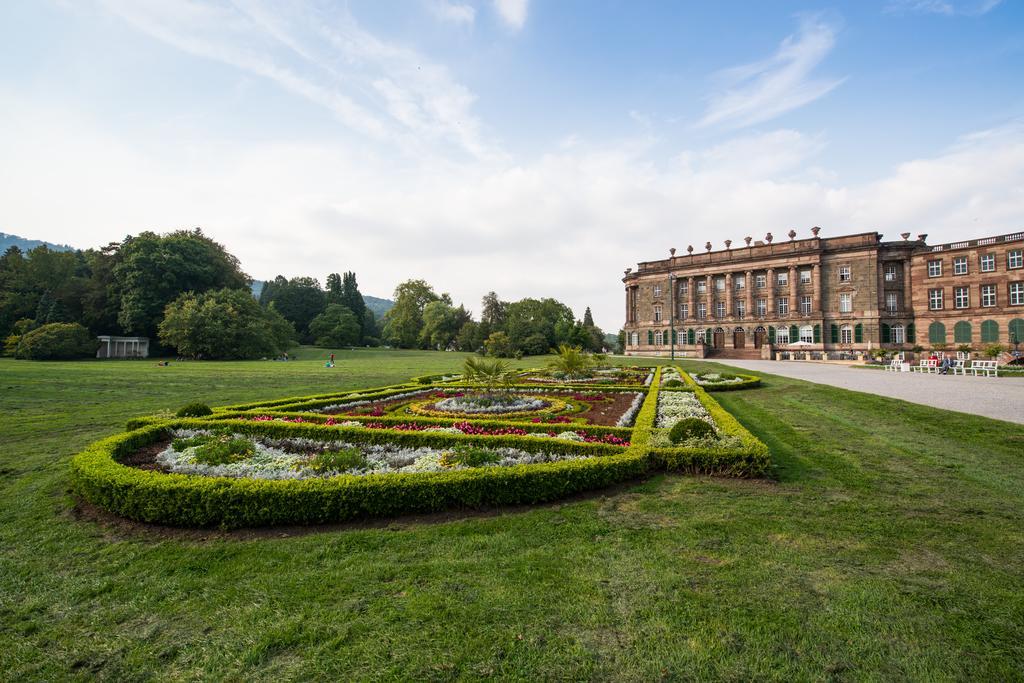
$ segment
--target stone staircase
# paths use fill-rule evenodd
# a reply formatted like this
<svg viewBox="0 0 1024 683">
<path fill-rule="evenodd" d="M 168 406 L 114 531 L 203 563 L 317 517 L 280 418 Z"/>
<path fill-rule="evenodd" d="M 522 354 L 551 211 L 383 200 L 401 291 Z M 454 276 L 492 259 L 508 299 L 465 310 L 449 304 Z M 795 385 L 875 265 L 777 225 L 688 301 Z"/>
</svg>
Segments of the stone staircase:
<svg viewBox="0 0 1024 683">
<path fill-rule="evenodd" d="M 751 347 L 745 347 L 740 349 L 728 348 L 710 350 L 706 358 L 723 359 L 761 360 L 761 350 Z"/>
</svg>

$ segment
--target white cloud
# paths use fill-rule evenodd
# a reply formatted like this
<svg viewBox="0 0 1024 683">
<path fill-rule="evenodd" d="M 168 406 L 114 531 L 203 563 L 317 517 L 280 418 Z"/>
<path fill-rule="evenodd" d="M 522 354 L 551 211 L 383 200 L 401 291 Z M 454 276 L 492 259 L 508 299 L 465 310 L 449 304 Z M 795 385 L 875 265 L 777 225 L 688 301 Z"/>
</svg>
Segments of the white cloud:
<svg viewBox="0 0 1024 683">
<path fill-rule="evenodd" d="M 363 30 L 348 13 L 321 9 L 300 0 L 281 10 L 279 5 L 258 0 L 239 0 L 228 7 L 201 0 L 185 0 L 174 4 L 153 0 L 102 0 L 102 6 L 147 34 L 189 54 L 217 61 L 270 80 L 285 90 L 330 110 L 340 121 L 356 133 L 392 143 L 408 152 L 422 153 L 424 145 L 451 145 L 480 159 L 501 153 L 484 140 L 480 120 L 471 112 L 475 96 L 453 78 L 448 69 L 403 46 L 387 43 Z"/>
<path fill-rule="evenodd" d="M 961 2 L 954 2 L 947 0 L 892 0 L 885 8 L 885 13 L 896 14 L 906 14 L 910 13 L 931 14 L 977 16 L 985 14 L 1001 4 L 1002 0 L 977 0 Z"/>
<path fill-rule="evenodd" d="M 494 6 L 498 14 L 504 23 L 514 30 L 520 30 L 525 24 L 528 12 L 529 0 L 494 0 Z"/>
<path fill-rule="evenodd" d="M 432 0 L 427 6 L 435 16 L 442 21 L 458 24 L 472 25 L 474 23 L 476 11 L 473 6 L 466 4 L 451 2 L 448 0 Z"/>
<path fill-rule="evenodd" d="M 716 74 L 721 88 L 709 97 L 709 104 L 699 126 L 720 125 L 737 128 L 766 121 L 811 102 L 825 95 L 843 82 L 842 78 L 813 78 L 810 73 L 831 51 L 835 43 L 836 27 L 816 16 L 802 18 L 799 34 L 786 37 L 773 56 L 761 61 L 724 70 Z"/>
<path fill-rule="evenodd" d="M 579 138 L 537 158 L 516 163 L 424 158 L 396 168 L 391 159 L 361 152 L 335 139 L 313 144 L 207 140 L 201 146 L 157 128 L 131 139 L 101 120 L 83 119 L 61 103 L 20 99 L 0 91 L 0 231 L 84 246 L 99 245 L 145 229 L 165 230 L 199 225 L 230 249 L 254 277 L 308 274 L 323 279 L 328 272 L 355 269 L 365 293 L 387 296 L 402 279 L 421 277 L 477 310 L 481 295 L 494 288 L 502 297 L 554 296 L 569 303 L 579 316 L 589 304 L 599 324 L 612 331 L 622 324 L 621 271 L 637 262 L 667 255 L 669 247 L 715 245 L 795 228 L 804 236 L 811 225 L 823 225 L 825 236 L 877 228 L 892 240 L 901 232 L 927 232 L 935 242 L 1020 231 L 1024 205 L 1024 123 L 971 134 L 932 157 L 907 161 L 872 182 L 845 185 L 830 172 L 812 172 L 827 141 L 786 129 L 739 137 L 711 148 L 680 151 L 676 162 L 662 167 L 651 162 L 652 144 L 646 139 L 596 145 Z"/>
</svg>

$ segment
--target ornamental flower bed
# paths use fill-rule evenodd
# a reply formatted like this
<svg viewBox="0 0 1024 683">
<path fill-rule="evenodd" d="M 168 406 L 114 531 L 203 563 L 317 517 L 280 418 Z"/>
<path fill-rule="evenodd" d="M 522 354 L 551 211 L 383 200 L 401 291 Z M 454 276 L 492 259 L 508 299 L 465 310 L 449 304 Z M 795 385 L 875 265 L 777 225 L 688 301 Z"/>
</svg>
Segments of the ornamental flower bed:
<svg viewBox="0 0 1024 683">
<path fill-rule="evenodd" d="M 704 373 L 692 375 L 695 381 L 702 386 L 731 384 L 740 383 L 745 380 L 739 376 L 716 373 Z"/>
<path fill-rule="evenodd" d="M 611 385 L 597 389 L 515 386 L 494 403 L 514 412 L 427 412 L 432 405 L 464 410 L 482 390 L 464 385 L 440 385 L 435 379 L 409 384 L 219 407 L 206 417 L 156 416 L 132 419 L 128 431 L 93 444 L 72 459 L 72 487 L 77 495 L 102 508 L 138 521 L 194 527 L 227 527 L 322 523 L 366 517 L 545 502 L 641 477 L 654 470 L 757 476 L 768 470 L 768 450 L 684 372 L 685 390 L 663 387 L 663 370 L 633 372 L 636 390 Z M 672 444 L 666 429 L 683 417 L 693 416 L 715 425 L 716 437 Z"/>
</svg>

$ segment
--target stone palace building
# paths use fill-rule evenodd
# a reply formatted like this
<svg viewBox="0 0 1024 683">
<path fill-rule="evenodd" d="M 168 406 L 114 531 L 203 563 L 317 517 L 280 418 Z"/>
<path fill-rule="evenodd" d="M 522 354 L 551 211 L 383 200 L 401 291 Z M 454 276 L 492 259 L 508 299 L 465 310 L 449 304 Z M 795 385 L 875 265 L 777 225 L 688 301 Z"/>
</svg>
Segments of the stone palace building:
<svg viewBox="0 0 1024 683">
<path fill-rule="evenodd" d="M 683 256 L 671 248 L 669 258 L 643 262 L 625 271 L 626 319 L 626 354 L 702 356 L 771 358 L 775 352 L 800 351 L 835 358 L 860 356 L 871 349 L 909 350 L 916 346 L 941 349 L 969 345 L 977 351 L 996 342 L 1009 349 L 1024 342 L 1024 232 L 929 247 L 923 234 L 913 240 L 904 232 L 900 241 L 884 241 L 877 231 L 825 238 L 815 226 L 809 239 L 799 239 L 792 229 L 786 242 L 775 242 L 770 232 L 762 241 L 747 237 L 741 247 L 725 239 L 723 250 L 714 250 L 709 241 L 703 253 L 694 253 L 692 245 Z"/>
</svg>

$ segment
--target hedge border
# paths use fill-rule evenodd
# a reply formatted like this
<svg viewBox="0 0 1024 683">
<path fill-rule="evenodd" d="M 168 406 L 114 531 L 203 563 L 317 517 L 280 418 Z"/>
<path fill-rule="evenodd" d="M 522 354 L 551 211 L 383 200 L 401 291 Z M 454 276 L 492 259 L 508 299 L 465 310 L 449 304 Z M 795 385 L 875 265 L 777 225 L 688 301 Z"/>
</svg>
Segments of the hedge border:
<svg viewBox="0 0 1024 683">
<path fill-rule="evenodd" d="M 694 380 L 694 383 L 705 391 L 710 392 L 717 392 L 741 390 L 757 387 L 761 385 L 761 379 L 759 376 L 736 373 L 729 373 L 744 380 L 741 382 L 737 382 L 715 386 L 702 386 Z"/>
</svg>

